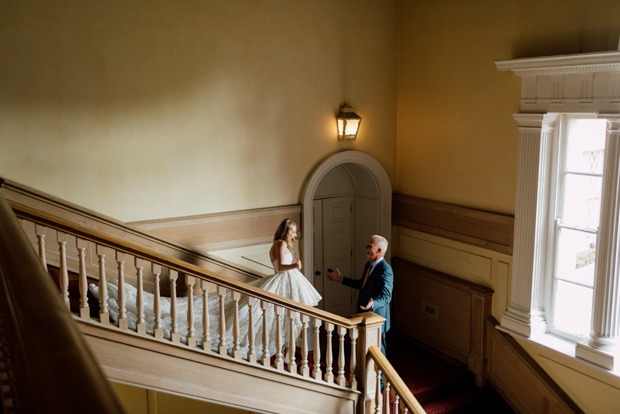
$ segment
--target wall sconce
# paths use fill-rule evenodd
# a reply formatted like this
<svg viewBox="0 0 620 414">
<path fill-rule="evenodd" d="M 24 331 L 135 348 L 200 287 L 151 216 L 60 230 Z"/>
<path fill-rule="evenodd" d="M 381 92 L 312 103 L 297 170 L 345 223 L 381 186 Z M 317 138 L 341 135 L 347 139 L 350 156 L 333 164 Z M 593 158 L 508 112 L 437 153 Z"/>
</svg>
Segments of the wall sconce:
<svg viewBox="0 0 620 414">
<path fill-rule="evenodd" d="M 340 107 L 340 112 L 337 117 L 338 132 L 338 136 L 339 140 L 355 140 L 358 132 L 361 121 L 361 117 L 354 112 L 352 107 L 345 102 L 341 108 Z"/>
</svg>

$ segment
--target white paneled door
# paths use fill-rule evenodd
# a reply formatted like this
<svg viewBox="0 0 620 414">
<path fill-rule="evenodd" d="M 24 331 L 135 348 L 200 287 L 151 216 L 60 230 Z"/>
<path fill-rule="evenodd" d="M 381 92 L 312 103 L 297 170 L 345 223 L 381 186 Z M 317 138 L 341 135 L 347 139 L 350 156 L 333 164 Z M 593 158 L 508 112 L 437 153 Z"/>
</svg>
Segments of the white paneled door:
<svg viewBox="0 0 620 414">
<path fill-rule="evenodd" d="M 339 269 L 342 274 L 349 277 L 357 277 L 351 274 L 352 262 L 351 231 L 351 196 L 329 198 L 314 201 L 315 215 L 314 228 L 315 252 L 315 286 L 323 296 L 323 310 L 345 317 L 350 316 L 354 310 L 352 304 L 352 290 L 346 286 L 328 281 L 325 275 L 329 268 L 333 270 Z"/>
</svg>

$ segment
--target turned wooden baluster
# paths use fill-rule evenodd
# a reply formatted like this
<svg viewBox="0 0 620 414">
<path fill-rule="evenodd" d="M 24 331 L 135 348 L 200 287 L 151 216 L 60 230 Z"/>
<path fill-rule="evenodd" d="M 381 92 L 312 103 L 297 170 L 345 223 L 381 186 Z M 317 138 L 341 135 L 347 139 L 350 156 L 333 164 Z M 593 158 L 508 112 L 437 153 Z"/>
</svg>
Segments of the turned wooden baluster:
<svg viewBox="0 0 620 414">
<path fill-rule="evenodd" d="M 209 319 L 208 298 L 208 292 L 211 285 L 210 283 L 204 280 L 200 280 L 200 284 L 203 294 L 203 305 L 202 322 L 203 326 L 202 345 L 203 350 L 207 351 L 211 350 L 211 343 L 209 335 L 210 323 Z"/>
<path fill-rule="evenodd" d="M 394 410 L 392 411 L 396 414 L 400 413 L 399 412 L 399 408 L 400 396 L 397 394 L 395 397 L 394 406 Z"/>
<path fill-rule="evenodd" d="M 408 406 L 407 408 L 405 405 L 403 412 L 403 414 L 408 414 L 409 412 Z"/>
<path fill-rule="evenodd" d="M 390 384 L 387 380 L 386 383 L 384 393 L 384 401 L 383 414 L 390 414 Z"/>
<path fill-rule="evenodd" d="M 219 333 L 220 337 L 219 344 L 219 355 L 227 355 L 227 350 L 225 338 L 226 330 L 225 304 L 226 288 L 221 286 L 217 286 L 217 293 L 219 297 Z"/>
<path fill-rule="evenodd" d="M 237 359 L 241 359 L 240 339 L 239 312 L 239 302 L 241 295 L 238 291 L 231 291 L 231 297 L 233 301 L 233 347 L 232 354 L 233 358 Z"/>
<path fill-rule="evenodd" d="M 376 400 L 375 413 L 377 414 L 381 414 L 382 410 L 383 400 L 383 396 L 381 391 L 381 370 L 380 370 L 377 365 L 376 376 Z"/>
<path fill-rule="evenodd" d="M 43 265 L 47 272 L 46 256 L 45 251 L 45 241 L 46 229 L 43 225 L 35 224 L 35 233 L 37 237 L 38 245 L 38 251 Z"/>
<path fill-rule="evenodd" d="M 57 241 L 59 246 L 60 260 L 60 267 L 59 282 L 61 294 L 62 299 L 66 306 L 67 310 L 70 310 L 70 304 L 68 288 L 68 275 L 66 259 L 66 247 L 67 235 L 57 230 Z"/>
<path fill-rule="evenodd" d="M 326 366 L 325 381 L 331 384 L 334 382 L 333 369 L 332 364 L 333 366 L 333 360 L 332 337 L 332 332 L 334 328 L 334 325 L 330 323 L 326 323 L 327 338 L 326 353 Z"/>
<path fill-rule="evenodd" d="M 136 332 L 140 334 L 146 334 L 146 327 L 144 311 L 143 279 L 144 260 L 137 257 L 136 256 L 134 262 L 137 273 L 137 297 L 136 301 L 137 311 L 137 319 Z"/>
<path fill-rule="evenodd" d="M 254 318 L 253 311 L 254 307 L 256 303 L 256 298 L 247 296 L 249 297 L 247 299 L 249 316 L 248 337 L 248 345 L 249 345 L 247 358 L 250 363 L 256 363 L 255 340 L 254 323 L 253 316 Z"/>
<path fill-rule="evenodd" d="M 122 329 L 128 329 L 128 321 L 126 315 L 126 307 L 125 305 L 126 301 L 124 283 L 125 285 L 124 276 L 124 269 L 125 253 L 120 252 L 116 250 L 116 259 L 118 266 L 118 291 L 119 313 L 118 326 Z"/>
<path fill-rule="evenodd" d="M 282 336 L 282 316 L 284 312 L 284 308 L 280 306 L 275 306 L 276 322 L 275 320 L 276 326 L 276 369 L 280 370 L 284 370 L 284 365 L 282 349 L 283 345 Z"/>
<path fill-rule="evenodd" d="M 180 334 L 178 328 L 178 316 L 177 312 L 176 291 L 176 282 L 178 278 L 178 271 L 170 269 L 169 276 L 170 284 L 171 306 L 171 341 L 174 343 L 180 343 Z"/>
<path fill-rule="evenodd" d="M 352 390 L 357 390 L 356 368 L 357 364 L 357 348 L 356 344 L 358 336 L 358 328 L 351 328 L 349 334 L 351 341 L 351 346 L 350 369 L 350 386 Z"/>
<path fill-rule="evenodd" d="M 322 324 L 321 320 L 317 318 L 313 318 L 314 336 L 314 347 L 313 356 L 314 362 L 313 373 L 313 377 L 317 380 L 322 380 L 322 373 L 320 367 L 321 350 L 320 347 L 320 328 Z"/>
<path fill-rule="evenodd" d="M 261 361 L 263 366 L 270 366 L 269 347 L 268 324 L 267 315 L 267 311 L 271 305 L 267 302 L 263 300 L 261 302 L 261 308 L 263 312 L 262 317 L 262 339 L 263 349 Z"/>
<path fill-rule="evenodd" d="M 154 336 L 159 339 L 163 339 L 163 330 L 161 318 L 161 301 L 160 282 L 160 278 L 162 271 L 161 265 L 153 263 L 151 269 L 154 276 Z"/>
<path fill-rule="evenodd" d="M 297 315 L 296 311 L 290 309 L 288 310 L 289 326 L 288 351 L 289 360 L 288 364 L 290 373 L 297 373 L 297 367 L 295 353 L 296 349 L 295 320 Z"/>
<path fill-rule="evenodd" d="M 188 346 L 192 347 L 196 347 L 196 340 L 194 322 L 194 313 L 193 298 L 195 281 L 195 277 L 189 275 L 185 275 L 186 283 L 188 290 L 187 320 L 188 329 L 186 342 Z"/>
<path fill-rule="evenodd" d="M 90 311 L 89 307 L 87 294 L 88 290 L 87 282 L 86 267 L 86 253 L 87 241 L 76 237 L 76 246 L 78 250 L 79 270 L 79 282 L 80 304 L 80 317 L 86 319 L 90 319 Z"/>
<path fill-rule="evenodd" d="M 105 325 L 109 325 L 109 314 L 107 300 L 108 296 L 107 291 L 107 284 L 105 264 L 105 247 L 100 245 L 96 245 L 96 253 L 98 257 L 99 273 L 99 296 L 100 308 L 99 315 L 100 323 Z"/>
<path fill-rule="evenodd" d="M 305 377 L 309 377 L 308 354 L 308 335 L 307 330 L 310 318 L 308 315 L 301 314 L 302 330 L 302 344 L 301 351 L 302 355 L 301 370 L 301 374 Z"/>
<path fill-rule="evenodd" d="M 346 328 L 339 326 L 337 328 L 337 332 L 339 336 L 339 345 L 338 368 L 339 366 L 338 374 L 338 378 L 337 383 L 341 386 L 346 386 L 345 367 L 345 348 L 344 344 L 345 340 L 345 336 L 347 332 Z"/>
</svg>

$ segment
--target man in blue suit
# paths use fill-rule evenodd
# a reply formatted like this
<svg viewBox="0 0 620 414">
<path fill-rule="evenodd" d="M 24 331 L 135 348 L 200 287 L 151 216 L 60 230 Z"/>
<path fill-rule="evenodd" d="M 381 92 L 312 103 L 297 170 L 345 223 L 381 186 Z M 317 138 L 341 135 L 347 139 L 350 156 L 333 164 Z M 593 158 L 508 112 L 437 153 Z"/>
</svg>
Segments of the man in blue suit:
<svg viewBox="0 0 620 414">
<path fill-rule="evenodd" d="M 383 354 L 386 355 L 386 347 L 385 334 L 390 328 L 390 309 L 389 307 L 392 295 L 393 285 L 393 272 L 391 267 L 384 258 L 388 245 L 387 240 L 381 236 L 376 235 L 371 238 L 369 243 L 366 247 L 368 263 L 365 266 L 363 275 L 361 279 L 354 279 L 343 277 L 337 268 L 335 273 L 329 271 L 326 275 L 328 279 L 335 282 L 339 282 L 347 286 L 360 290 L 357 303 L 357 313 L 372 311 L 386 319 L 382 327 L 381 336 L 381 349 Z"/>
</svg>

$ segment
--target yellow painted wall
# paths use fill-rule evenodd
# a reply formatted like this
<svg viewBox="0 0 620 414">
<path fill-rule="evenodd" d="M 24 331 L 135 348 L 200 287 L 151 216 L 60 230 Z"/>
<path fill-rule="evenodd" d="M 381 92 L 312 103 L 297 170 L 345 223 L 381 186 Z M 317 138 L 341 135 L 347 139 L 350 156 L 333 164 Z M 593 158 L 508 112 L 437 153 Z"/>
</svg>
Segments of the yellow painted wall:
<svg viewBox="0 0 620 414">
<path fill-rule="evenodd" d="M 175 414 L 179 413 L 190 414 L 200 414 L 204 413 L 215 414 L 250 414 L 247 410 L 224 406 L 170 394 L 163 393 L 123 384 L 111 382 L 125 408 L 128 414 Z"/>
<path fill-rule="evenodd" d="M 511 114 L 519 112 L 520 79 L 511 72 L 498 72 L 493 60 L 612 50 L 617 49 L 620 32 L 620 2 L 604 0 L 455 0 L 419 1 L 403 0 L 401 5 L 399 45 L 397 177 L 394 192 L 496 212 L 514 214 L 516 183 L 518 130 Z"/>
<path fill-rule="evenodd" d="M 496 212 L 514 214 L 516 183 L 518 131 L 511 114 L 519 112 L 520 79 L 511 72 L 498 72 L 493 60 L 601 51 L 617 49 L 620 35 L 620 2 L 603 0 L 460 0 L 418 1 L 403 0 L 400 5 L 399 26 L 398 125 L 396 192 Z M 511 260 L 494 253 L 398 227 L 395 233 L 398 246 L 394 255 L 495 289 L 493 315 L 499 319 L 504 311 L 509 295 Z M 620 413 L 620 378 L 571 358 L 564 357 L 530 342 L 522 342 L 525 349 L 586 413 Z"/>
<path fill-rule="evenodd" d="M 379 160 L 394 181 L 396 165 L 397 1 L 351 0 L 282 1 L 226 0 L 150 0 L 91 2 L 61 0 L 55 1 L 0 2 L 0 175 L 126 222 L 131 221 L 296 204 L 306 178 L 322 159 L 339 151 L 353 149 L 366 152 Z M 364 119 L 357 142 L 338 142 L 335 117 L 345 98 Z"/>
</svg>

